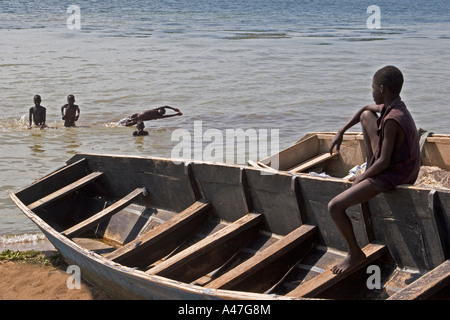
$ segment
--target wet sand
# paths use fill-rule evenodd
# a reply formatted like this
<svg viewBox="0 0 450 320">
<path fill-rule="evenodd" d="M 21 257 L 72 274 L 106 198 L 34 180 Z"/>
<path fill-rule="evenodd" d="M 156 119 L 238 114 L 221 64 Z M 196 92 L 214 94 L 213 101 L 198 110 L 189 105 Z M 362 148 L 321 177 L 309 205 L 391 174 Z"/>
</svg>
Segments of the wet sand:
<svg viewBox="0 0 450 320">
<path fill-rule="evenodd" d="M 111 298 L 105 293 L 82 280 L 80 289 L 69 289 L 66 282 L 72 273 L 66 273 L 66 265 L 47 265 L 22 261 L 14 261 L 4 260 L 0 262 L 0 300 L 110 300 Z M 45 256 L 57 254 L 52 251 L 50 252 L 45 252 Z"/>
</svg>

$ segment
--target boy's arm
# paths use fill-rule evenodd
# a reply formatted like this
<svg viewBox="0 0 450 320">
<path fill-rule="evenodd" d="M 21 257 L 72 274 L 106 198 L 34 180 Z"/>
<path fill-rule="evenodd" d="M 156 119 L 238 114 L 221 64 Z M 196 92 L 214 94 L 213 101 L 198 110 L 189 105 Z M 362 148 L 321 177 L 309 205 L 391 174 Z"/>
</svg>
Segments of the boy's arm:
<svg viewBox="0 0 450 320">
<path fill-rule="evenodd" d="M 344 133 L 350 128 L 360 122 L 360 119 L 363 112 L 368 110 L 374 112 L 379 112 L 382 106 L 374 104 L 372 105 L 367 105 L 358 110 L 352 118 L 341 128 L 338 131 L 333 139 L 328 152 L 332 153 L 334 147 L 336 147 L 336 150 L 339 151 L 342 141 Z"/>
<path fill-rule="evenodd" d="M 65 118 L 64 110 L 66 107 L 66 105 L 63 105 L 61 108 L 61 113 L 63 121 Z"/>
<path fill-rule="evenodd" d="M 33 109 L 32 106 L 29 110 L 29 128 L 33 127 L 32 126 L 32 119 Z"/>
<path fill-rule="evenodd" d="M 183 114 L 181 112 L 177 112 L 179 113 L 168 115 L 163 115 L 162 118 L 165 118 L 177 116 L 181 116 Z"/>
<path fill-rule="evenodd" d="M 385 124 L 381 151 L 380 158 L 376 161 L 362 174 L 356 177 L 354 184 L 371 177 L 379 174 L 385 170 L 390 166 L 391 162 L 392 155 L 394 151 L 396 139 L 397 139 L 398 135 L 402 133 L 402 130 L 399 124 L 394 120 L 387 120 Z"/>
<path fill-rule="evenodd" d="M 174 108 L 169 106 L 164 106 L 161 108 L 170 109 L 176 112 L 181 114 L 180 110 L 178 108 Z"/>
<path fill-rule="evenodd" d="M 164 115 L 163 118 L 176 116 L 180 116 L 182 115 L 181 111 L 177 108 L 175 108 L 168 106 L 165 106 L 161 108 L 170 109 L 171 109 L 176 112 L 177 112 L 176 114 L 168 115 Z"/>
<path fill-rule="evenodd" d="M 77 108 L 76 111 L 77 109 L 77 114 L 75 118 L 75 121 L 77 121 L 80 115 L 80 109 L 78 105 L 77 104 Z"/>
</svg>

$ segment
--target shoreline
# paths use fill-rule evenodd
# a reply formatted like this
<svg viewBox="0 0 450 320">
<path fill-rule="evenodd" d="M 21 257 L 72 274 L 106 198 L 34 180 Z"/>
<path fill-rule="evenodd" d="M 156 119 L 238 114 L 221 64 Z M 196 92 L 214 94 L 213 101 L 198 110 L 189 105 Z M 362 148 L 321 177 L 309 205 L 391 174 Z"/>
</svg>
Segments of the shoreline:
<svg viewBox="0 0 450 320">
<path fill-rule="evenodd" d="M 67 264 L 62 257 L 47 240 L 39 244 L 33 243 L 29 245 L 20 245 L 18 250 L 16 246 L 10 246 L 6 249 L 0 248 L 0 253 L 4 254 L 4 258 L 9 254 L 12 258 L 6 259 L 0 258 L 0 300 L 112 300 L 112 298 L 102 291 L 82 279 L 81 278 L 80 289 L 70 289 L 67 284 L 71 273 L 67 273 Z M 35 257 L 22 259 L 14 257 L 25 255 L 32 252 Z M 36 250 L 39 248 L 44 250 Z"/>
<path fill-rule="evenodd" d="M 28 251 L 30 250 L 46 252 L 58 252 L 55 248 L 47 238 L 43 239 L 42 239 L 34 241 L 30 241 L 20 242 L 20 241 L 8 243 L 4 243 L 0 242 L 0 252 L 2 252 L 6 250 L 17 251 Z"/>
</svg>

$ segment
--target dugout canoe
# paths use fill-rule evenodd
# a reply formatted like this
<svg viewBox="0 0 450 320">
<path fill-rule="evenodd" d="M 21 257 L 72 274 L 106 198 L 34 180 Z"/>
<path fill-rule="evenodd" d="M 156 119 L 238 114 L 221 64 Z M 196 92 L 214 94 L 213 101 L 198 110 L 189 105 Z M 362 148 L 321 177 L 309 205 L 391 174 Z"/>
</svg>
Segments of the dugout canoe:
<svg viewBox="0 0 450 320">
<path fill-rule="evenodd" d="M 9 192 L 11 199 L 42 231 L 69 263 L 79 266 L 84 279 L 118 299 L 291 299 L 314 298 L 337 299 L 403 299 L 448 297 L 449 267 L 448 255 L 449 191 L 403 186 L 393 193 L 377 197 L 373 203 L 353 208 L 349 213 L 354 224 L 358 240 L 367 255 L 366 261 L 349 274 L 334 275 L 328 270 L 345 256 L 345 245 L 326 211 L 328 201 L 350 184 L 344 179 L 319 177 L 270 169 L 145 157 L 87 154 L 76 154 L 62 167 L 17 192 Z"/>
</svg>

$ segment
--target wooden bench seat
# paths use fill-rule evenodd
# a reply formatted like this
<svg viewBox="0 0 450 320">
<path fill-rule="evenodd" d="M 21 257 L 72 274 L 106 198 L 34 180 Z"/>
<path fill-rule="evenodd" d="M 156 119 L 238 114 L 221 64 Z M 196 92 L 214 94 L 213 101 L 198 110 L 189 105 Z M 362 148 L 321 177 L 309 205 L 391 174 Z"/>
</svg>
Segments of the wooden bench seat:
<svg viewBox="0 0 450 320">
<path fill-rule="evenodd" d="M 208 210 L 212 204 L 205 200 L 199 200 L 183 211 L 173 216 L 173 217 L 151 230 L 146 232 L 130 242 L 105 257 L 115 262 L 134 267 L 145 267 L 154 262 L 162 258 L 168 254 L 184 241 L 185 237 L 197 229 L 200 224 L 206 219 Z"/>
<path fill-rule="evenodd" d="M 151 274 L 165 276 L 171 276 L 172 272 L 177 272 L 182 277 L 187 277 L 191 276 L 193 281 L 198 278 L 197 275 L 205 271 L 208 272 L 216 268 L 229 258 L 230 252 L 226 255 L 224 250 L 221 250 L 219 255 L 212 259 L 206 259 L 204 266 L 196 265 L 193 271 L 196 275 L 189 274 L 190 268 L 183 268 L 189 263 L 200 257 L 201 255 L 206 254 L 214 249 L 218 248 L 222 245 L 227 245 L 229 249 L 238 250 L 235 243 L 231 244 L 233 240 L 243 234 L 242 246 L 247 241 L 250 234 L 249 229 L 256 226 L 260 222 L 262 218 L 261 214 L 249 213 L 236 221 L 213 234 L 208 236 L 202 240 L 146 271 L 146 273 Z"/>
<path fill-rule="evenodd" d="M 288 170 L 291 173 L 301 172 L 314 166 L 318 164 L 334 157 L 338 155 L 339 153 L 340 152 L 335 152 L 331 153 L 327 152 L 316 156 Z"/>
<path fill-rule="evenodd" d="M 387 299 L 389 300 L 414 300 L 425 299 L 427 298 L 441 289 L 450 285 L 450 260 L 447 260 L 432 270 L 422 276 L 409 285 L 393 295 Z"/>
<path fill-rule="evenodd" d="M 135 201 L 142 193 L 142 188 L 137 188 L 126 196 L 98 213 L 85 220 L 66 230 L 61 233 L 70 238 L 78 235 L 82 233 L 105 220 L 126 207 Z"/>
<path fill-rule="evenodd" d="M 104 173 L 100 172 L 93 172 L 82 178 L 54 192 L 32 203 L 27 206 L 30 210 L 35 210 L 40 208 L 64 196 L 77 190 L 99 178 Z"/>
<path fill-rule="evenodd" d="M 323 272 L 312 279 L 300 285 L 296 288 L 285 295 L 298 298 L 305 297 L 312 298 L 339 282 L 363 267 L 368 265 L 374 261 L 382 256 L 387 250 L 386 246 L 377 244 L 370 243 L 362 249 L 366 256 L 366 258 L 364 262 L 349 272 L 341 274 L 335 274 L 329 269 Z"/>
<path fill-rule="evenodd" d="M 309 225 L 302 225 L 269 247 L 250 258 L 208 284 L 205 287 L 216 289 L 230 289 L 250 276 L 285 254 L 294 248 L 299 244 L 312 236 L 317 227 Z"/>
</svg>

